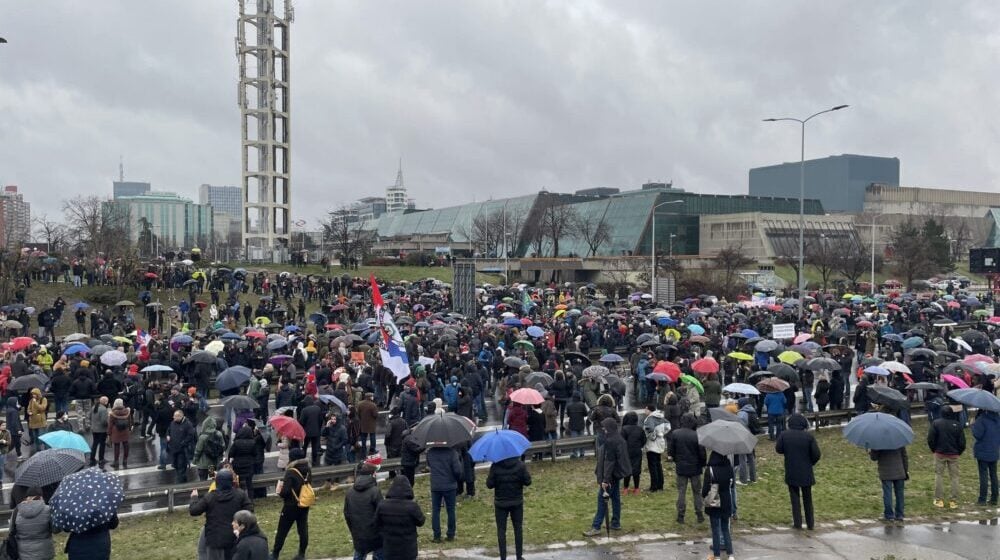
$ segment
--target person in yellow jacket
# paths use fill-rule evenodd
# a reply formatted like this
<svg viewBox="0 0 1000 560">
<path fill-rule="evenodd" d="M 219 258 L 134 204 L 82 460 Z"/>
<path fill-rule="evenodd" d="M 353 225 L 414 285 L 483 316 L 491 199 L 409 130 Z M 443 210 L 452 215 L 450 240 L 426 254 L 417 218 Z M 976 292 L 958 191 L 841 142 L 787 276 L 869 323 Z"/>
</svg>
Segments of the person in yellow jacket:
<svg viewBox="0 0 1000 560">
<path fill-rule="evenodd" d="M 29 432 L 35 452 L 42 451 L 42 443 L 39 438 L 43 431 L 47 425 L 47 414 L 48 402 L 38 387 L 31 390 L 31 398 L 27 407 Z"/>
<path fill-rule="evenodd" d="M 47 372 L 51 371 L 53 363 L 53 359 L 47 348 L 45 346 L 41 346 L 35 360 L 37 365 L 43 369 L 43 371 Z"/>
</svg>

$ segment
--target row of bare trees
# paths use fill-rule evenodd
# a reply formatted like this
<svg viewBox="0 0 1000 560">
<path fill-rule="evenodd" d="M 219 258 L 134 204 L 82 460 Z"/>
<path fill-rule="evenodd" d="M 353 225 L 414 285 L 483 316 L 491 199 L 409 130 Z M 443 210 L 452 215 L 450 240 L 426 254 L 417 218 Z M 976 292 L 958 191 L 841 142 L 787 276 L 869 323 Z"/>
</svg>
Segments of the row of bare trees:
<svg viewBox="0 0 1000 560">
<path fill-rule="evenodd" d="M 474 250 L 478 253 L 489 256 L 497 256 L 516 253 L 523 244 L 536 256 L 546 255 L 554 257 L 560 256 L 560 243 L 573 239 L 581 241 L 587 248 L 586 256 L 595 256 L 602 246 L 610 242 L 614 231 L 613 225 L 602 215 L 598 220 L 581 215 L 572 205 L 562 204 L 555 200 L 541 199 L 534 218 L 530 221 L 525 213 L 511 210 L 505 207 L 489 212 L 480 213 L 472 221 L 471 228 L 463 233 L 469 238 Z"/>
</svg>

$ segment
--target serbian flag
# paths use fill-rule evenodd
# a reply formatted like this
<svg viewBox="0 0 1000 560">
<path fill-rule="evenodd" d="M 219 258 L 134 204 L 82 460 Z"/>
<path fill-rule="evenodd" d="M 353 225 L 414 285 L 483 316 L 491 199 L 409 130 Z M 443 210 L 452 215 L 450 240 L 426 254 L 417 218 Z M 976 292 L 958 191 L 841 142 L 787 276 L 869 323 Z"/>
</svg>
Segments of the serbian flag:
<svg viewBox="0 0 1000 560">
<path fill-rule="evenodd" d="M 381 333 L 379 348 L 381 359 L 384 366 L 393 372 L 398 381 L 410 376 L 409 364 L 402 337 L 393 320 L 392 316 L 384 307 L 384 302 L 374 276 L 371 275 L 370 280 L 372 295 L 372 300 L 378 327 Z"/>
<path fill-rule="evenodd" d="M 136 333 L 136 342 L 137 346 L 147 346 L 151 339 L 150 335 L 140 328 L 137 328 Z"/>
</svg>

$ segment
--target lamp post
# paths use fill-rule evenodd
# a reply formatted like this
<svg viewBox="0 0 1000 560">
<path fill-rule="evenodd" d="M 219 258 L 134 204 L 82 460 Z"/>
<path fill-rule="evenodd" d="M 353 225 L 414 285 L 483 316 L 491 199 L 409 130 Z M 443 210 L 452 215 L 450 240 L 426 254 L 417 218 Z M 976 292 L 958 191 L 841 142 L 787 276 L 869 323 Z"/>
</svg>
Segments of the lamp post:
<svg viewBox="0 0 1000 560">
<path fill-rule="evenodd" d="M 804 292 L 804 185 L 804 148 L 805 126 L 808 121 L 822 114 L 840 110 L 849 107 L 845 103 L 813 114 L 803 119 L 790 117 L 772 118 L 763 119 L 764 122 L 792 121 L 799 123 L 801 127 L 800 144 L 800 189 L 799 204 L 800 208 L 799 217 L 799 248 L 798 263 L 799 267 L 798 282 L 798 319 L 802 318 L 804 314 L 803 300 Z"/>
<path fill-rule="evenodd" d="M 662 206 L 671 204 L 684 203 L 684 200 L 673 200 L 654 205 L 652 211 L 651 232 L 651 293 L 653 297 L 653 303 L 657 302 L 656 285 L 656 263 L 655 240 L 655 224 L 656 210 Z"/>
<path fill-rule="evenodd" d="M 871 266 L 870 289 L 870 295 L 873 297 L 875 293 L 875 258 L 876 250 L 875 252 L 876 238 L 876 217 L 873 213 L 871 227 L 872 236 L 871 245 Z"/>
<path fill-rule="evenodd" d="M 669 237 L 669 257 L 672 261 L 673 251 L 673 239 L 678 236 L 675 235 L 677 234 L 670 234 Z"/>
</svg>

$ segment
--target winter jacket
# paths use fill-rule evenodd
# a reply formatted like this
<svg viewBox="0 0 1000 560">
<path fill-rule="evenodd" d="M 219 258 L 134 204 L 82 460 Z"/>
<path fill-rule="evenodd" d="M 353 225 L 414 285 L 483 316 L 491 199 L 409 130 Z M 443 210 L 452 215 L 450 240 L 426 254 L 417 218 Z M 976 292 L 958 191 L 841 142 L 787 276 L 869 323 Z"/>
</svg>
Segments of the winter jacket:
<svg viewBox="0 0 1000 560">
<path fill-rule="evenodd" d="M 13 438 L 18 438 L 23 430 L 23 429 L 20 419 L 18 397 L 10 397 L 7 399 L 6 416 L 7 427 Z"/>
<path fill-rule="evenodd" d="M 686 477 L 700 476 L 706 461 L 706 450 L 698 444 L 697 432 L 690 427 L 686 426 L 672 431 L 668 439 L 668 456 L 673 458 L 676 475 Z"/>
<path fill-rule="evenodd" d="M 702 487 L 701 494 L 703 498 L 707 497 L 712 484 L 718 484 L 720 500 L 720 507 L 709 507 L 706 503 L 704 509 L 708 515 L 721 517 L 728 520 L 733 514 L 732 490 L 734 482 L 734 475 L 731 463 L 724 455 L 713 452 L 708 462 Z"/>
<path fill-rule="evenodd" d="M 620 435 L 617 421 L 613 418 L 605 418 L 600 427 L 605 433 L 604 443 L 599 452 L 599 456 L 595 470 L 596 479 L 598 483 L 604 483 L 615 484 L 624 477 L 632 474 L 633 469 L 630 461 L 626 442 Z"/>
<path fill-rule="evenodd" d="M 302 487 L 305 483 L 311 483 L 311 467 L 308 459 L 300 459 L 289 463 L 285 470 L 281 491 L 279 495 L 283 500 L 285 508 L 294 507 L 298 508 L 298 496 L 300 496 Z"/>
<path fill-rule="evenodd" d="M 190 515 L 195 516 L 205 514 L 205 541 L 207 548 L 228 549 L 233 547 L 236 541 L 231 524 L 235 513 L 241 510 L 253 510 L 253 504 L 245 492 L 239 488 L 217 489 L 207 493 L 190 505 L 189 510 Z"/>
<path fill-rule="evenodd" d="M 994 412 L 988 411 L 980 411 L 977 416 L 972 426 L 972 431 L 975 441 L 973 449 L 974 457 L 979 460 L 986 461 L 997 461 L 1000 457 L 1000 415 Z"/>
<path fill-rule="evenodd" d="M 799 414 L 793 414 L 788 421 L 788 430 L 784 431 L 778 436 L 775 449 L 777 453 L 784 455 L 785 481 L 787 485 L 800 487 L 813 486 L 815 482 L 813 467 L 820 459 L 821 453 L 815 437 L 806 430 L 808 423 L 805 417 Z"/>
<path fill-rule="evenodd" d="M 586 428 L 587 409 L 585 404 L 581 401 L 575 400 L 566 405 L 566 414 L 568 418 L 567 426 L 570 431 L 583 433 Z"/>
<path fill-rule="evenodd" d="M 525 464 L 517 457 L 513 457 L 491 464 L 486 483 L 487 488 L 494 490 L 494 505 L 501 507 L 513 507 L 523 505 L 523 488 L 532 484 L 531 476 Z"/>
<path fill-rule="evenodd" d="M 766 395 L 764 399 L 764 405 L 769 416 L 783 416 L 786 411 L 786 399 L 784 393 L 778 392 L 773 392 Z"/>
<path fill-rule="evenodd" d="M 31 390 L 32 397 L 29 401 L 27 407 L 29 416 L 28 419 L 29 429 L 42 429 L 46 427 L 47 421 L 47 415 L 48 403 L 47 399 L 41 396 L 41 391 L 36 388 Z M 42 398 L 36 400 L 34 397 L 37 395 Z"/>
<path fill-rule="evenodd" d="M 637 418 L 635 413 L 630 412 L 625 416 L 621 430 L 621 435 L 626 444 L 626 449 L 631 466 L 631 470 L 630 474 L 637 476 L 641 473 L 641 465 L 643 451 L 646 441 L 645 431 L 637 423 Z"/>
<path fill-rule="evenodd" d="M 20 560 L 52 560 L 55 556 L 55 550 L 52 536 L 53 530 L 51 523 L 51 508 L 41 499 L 22 501 L 14 510 L 14 519 L 17 547 Z"/>
<path fill-rule="evenodd" d="M 426 457 L 427 464 L 430 470 L 431 484 L 431 491 L 449 491 L 456 490 L 458 481 L 463 480 L 464 474 L 461 460 L 458 454 L 454 449 L 445 447 L 433 447 L 427 450 Z"/>
<path fill-rule="evenodd" d="M 228 457 L 235 474 L 242 479 L 245 477 L 252 477 L 256 460 L 256 444 L 252 428 L 248 426 L 244 426 L 236 435 L 231 445 L 228 453 Z"/>
<path fill-rule="evenodd" d="M 107 433 L 109 414 L 109 409 L 104 405 L 98 403 L 90 410 L 90 422 L 92 433 Z"/>
<path fill-rule="evenodd" d="M 220 444 L 221 449 L 225 450 L 225 442 L 223 434 L 217 430 L 217 425 L 214 417 L 209 416 L 202 422 L 195 447 L 193 461 L 194 466 L 199 469 L 212 469 L 221 461 L 222 457 L 212 457 L 207 454 L 209 440 L 214 440 Z"/>
<path fill-rule="evenodd" d="M 401 396 L 400 405 L 402 410 L 402 414 L 408 425 L 416 424 L 422 417 L 422 415 L 419 402 L 415 394 L 411 393 L 409 390 Z"/>
<path fill-rule="evenodd" d="M 387 430 L 384 439 L 384 443 L 386 450 L 387 458 L 393 458 L 400 457 L 402 452 L 403 434 L 406 428 L 405 420 L 398 416 L 392 416 L 389 421 Z"/>
<path fill-rule="evenodd" d="M 368 552 L 382 549 L 382 540 L 376 525 L 376 511 L 383 498 L 373 475 L 361 474 L 347 491 L 344 500 L 343 512 L 346 523 L 351 534 L 355 552 L 364 554 Z"/>
<path fill-rule="evenodd" d="M 322 410 L 319 406 L 314 403 L 313 398 L 308 396 L 303 399 L 303 408 L 300 410 L 298 419 L 305 431 L 306 438 L 320 437 L 324 426 L 324 418 Z"/>
<path fill-rule="evenodd" d="M 558 428 L 558 411 L 553 399 L 546 399 L 541 406 L 542 414 L 545 420 L 545 433 L 555 433 Z"/>
<path fill-rule="evenodd" d="M 237 540 L 234 548 L 234 552 L 232 560 L 270 560 L 270 553 L 267 538 L 261 532 L 258 526 L 255 524 L 251 527 L 246 527 Z"/>
<path fill-rule="evenodd" d="M 418 552 L 418 541 L 417 528 L 423 526 L 425 518 L 420 506 L 413 499 L 413 492 L 408 479 L 403 476 L 396 476 L 383 501 L 376 508 L 376 526 L 383 539 L 383 560 L 416 560 Z"/>
<path fill-rule="evenodd" d="M 657 410 L 647 415 L 643 422 L 643 430 L 646 436 L 645 451 L 660 454 L 666 452 L 667 436 L 670 430 L 670 424 L 665 418 L 662 411 Z"/>
<path fill-rule="evenodd" d="M 508 429 L 518 432 L 528 438 L 527 412 L 524 406 L 514 403 L 509 406 L 507 417 Z"/>
<path fill-rule="evenodd" d="M 401 449 L 400 461 L 402 467 L 406 467 L 415 468 L 419 463 L 421 453 L 423 453 L 424 449 L 411 435 L 408 434 L 403 437 L 403 443 Z"/>
<path fill-rule="evenodd" d="M 878 463 L 878 472 L 880 480 L 886 481 L 903 480 L 908 479 L 908 459 L 905 447 L 892 450 L 874 450 L 870 451 L 870 458 Z"/>
<path fill-rule="evenodd" d="M 367 399 L 362 401 L 357 405 L 356 410 L 361 433 L 370 434 L 376 433 L 379 413 L 377 405 L 372 401 Z"/>
<path fill-rule="evenodd" d="M 68 556 L 68 560 L 111 560 L 111 542 L 110 531 L 117 528 L 120 522 L 116 514 L 109 522 L 82 533 L 71 533 L 66 543 L 65 550 Z"/>
<path fill-rule="evenodd" d="M 717 406 L 721 403 L 722 385 L 714 377 L 704 381 L 703 383 L 704 395 L 703 396 L 706 406 Z"/>
<path fill-rule="evenodd" d="M 112 408 L 108 416 L 107 429 L 110 443 L 128 443 L 131 434 L 132 424 L 131 409 L 126 406 L 121 408 Z M 124 429 L 120 429 L 116 426 L 119 420 L 123 421 L 127 427 Z"/>
<path fill-rule="evenodd" d="M 167 431 L 168 441 L 168 449 L 170 453 L 178 453 L 182 451 L 186 451 L 194 442 L 196 438 L 195 430 L 190 421 L 185 418 L 181 422 L 171 421 Z"/>
<path fill-rule="evenodd" d="M 933 421 L 927 434 L 927 443 L 930 450 L 936 454 L 954 456 L 961 455 L 966 447 L 966 439 L 964 431 L 960 422 L 954 418 L 954 413 L 950 408 L 946 408 L 943 417 Z"/>
<path fill-rule="evenodd" d="M 325 441 L 324 463 L 328 465 L 333 465 L 338 464 L 343 461 L 344 453 L 344 449 L 348 442 L 348 436 L 347 431 L 343 424 L 339 421 L 334 425 L 327 425 L 322 432 L 322 437 Z"/>
</svg>

